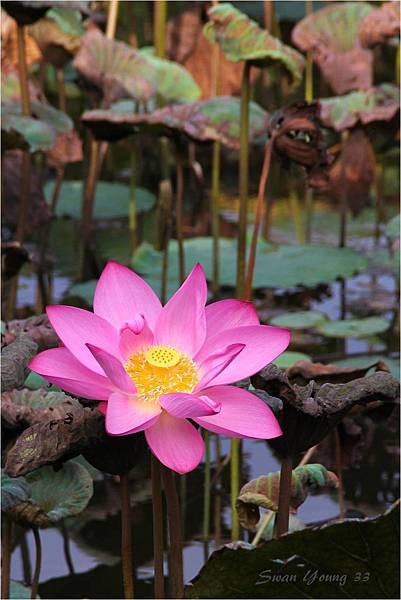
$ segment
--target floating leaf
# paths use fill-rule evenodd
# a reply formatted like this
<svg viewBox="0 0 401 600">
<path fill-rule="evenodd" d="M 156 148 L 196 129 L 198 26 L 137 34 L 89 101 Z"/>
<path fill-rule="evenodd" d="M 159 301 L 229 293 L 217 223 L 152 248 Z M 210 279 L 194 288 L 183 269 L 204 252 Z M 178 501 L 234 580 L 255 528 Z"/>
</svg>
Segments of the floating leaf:
<svg viewBox="0 0 401 600">
<path fill-rule="evenodd" d="M 130 194 L 129 186 L 118 183 L 102 181 L 98 181 L 96 186 L 94 210 L 94 218 L 99 220 L 104 219 L 116 219 L 128 217 L 129 196 Z M 61 217 L 67 216 L 77 220 L 81 219 L 81 209 L 83 193 L 83 185 L 82 181 L 74 180 L 68 180 L 63 183 L 58 199 L 56 211 L 56 216 Z M 155 196 L 149 191 L 138 186 L 136 193 L 137 214 L 141 214 L 152 209 L 156 202 Z M 47 201 L 50 204 L 55 183 L 52 181 L 46 184 L 44 189 Z"/>
<path fill-rule="evenodd" d="M 200 96 L 200 89 L 193 79 L 190 73 L 181 65 L 171 60 L 162 59 L 154 55 L 154 48 L 142 48 L 139 50 L 155 68 L 157 81 L 157 93 L 161 96 L 168 102 L 191 102 L 197 100 Z"/>
<path fill-rule="evenodd" d="M 29 496 L 29 485 L 24 477 L 18 477 L 14 478 L 10 477 L 2 470 L 1 475 L 1 502 L 2 510 L 6 512 L 18 504 L 27 501 Z"/>
<path fill-rule="evenodd" d="M 382 317 L 366 317 L 368 318 L 356 319 L 351 319 L 335 321 L 328 321 L 319 325 L 319 332 L 328 337 L 347 338 L 365 338 L 382 333 L 390 327 L 390 322 Z"/>
<path fill-rule="evenodd" d="M 299 352 L 287 351 L 283 353 L 273 361 L 273 364 L 282 369 L 286 369 L 290 367 L 295 363 L 299 361 L 307 361 L 312 359 L 309 355 Z"/>
<path fill-rule="evenodd" d="M 132 134 L 140 130 L 150 130 L 161 135 L 184 134 L 198 142 L 207 142 L 218 141 L 227 146 L 235 149 L 239 149 L 240 115 L 240 99 L 232 97 L 220 96 L 207 100 L 194 102 L 181 105 L 174 105 L 157 110 L 150 114 L 134 114 L 132 104 L 125 102 L 116 103 L 109 111 L 99 110 L 87 111 L 82 115 L 81 120 L 94 134 L 98 138 L 112 141 Z M 256 103 L 250 101 L 249 110 L 250 127 L 249 136 L 251 142 L 256 143 L 266 138 L 268 114 Z"/>
<path fill-rule="evenodd" d="M 373 55 L 371 51 L 360 47 L 358 35 L 360 23 L 373 9 L 371 5 L 362 1 L 356 2 L 336 3 L 313 13 L 298 22 L 292 32 L 292 40 L 303 52 L 312 51 L 313 57 L 326 79 L 337 94 L 343 94 L 351 90 L 360 89 L 369 89 L 373 82 Z"/>
<path fill-rule="evenodd" d="M 373 519 L 356 519 L 315 528 L 308 528 L 265 543 L 252 550 L 226 546 L 214 552 L 200 572 L 186 588 L 185 598 L 293 598 L 305 597 L 318 599 L 327 597 L 336 598 L 397 598 L 399 586 L 398 576 L 399 556 L 399 546 L 396 533 L 399 529 L 399 503 L 382 515 Z"/>
<path fill-rule="evenodd" d="M 300 83 L 305 62 L 303 56 L 294 49 L 284 44 L 261 28 L 244 14 L 229 3 L 222 3 L 209 9 L 208 13 L 209 21 L 205 26 L 203 31 L 208 40 L 212 43 L 216 42 L 220 44 L 227 58 L 233 62 L 246 61 L 255 66 L 262 67 L 277 65 L 281 67 L 289 77 L 294 87 Z"/>
<path fill-rule="evenodd" d="M 284 313 L 274 318 L 270 319 L 270 324 L 291 329 L 292 330 L 299 330 L 313 328 L 326 321 L 327 318 L 325 314 L 317 311 L 298 311 L 296 312 Z"/>
<path fill-rule="evenodd" d="M 68 61 L 78 52 L 81 44 L 81 39 L 85 31 L 81 21 L 81 16 L 79 11 L 54 8 L 48 10 L 46 16 L 38 21 L 29 28 L 29 32 L 36 42 L 41 50 L 45 61 L 48 62 L 57 68 L 63 68 Z"/>
<path fill-rule="evenodd" d="M 332 128 L 338 131 L 349 129 L 360 123 L 364 125 L 376 121 L 389 121 L 396 115 L 400 108 L 399 91 L 398 87 L 392 84 L 384 83 L 378 86 L 373 87 L 365 91 L 358 91 L 352 92 L 344 96 L 339 96 L 320 100 L 320 104 L 321 108 L 320 117 L 324 125 Z"/>
<path fill-rule="evenodd" d="M 395 239 L 400 237 L 400 214 L 398 214 L 390 220 L 387 224 L 385 228 L 385 234 L 390 238 L 391 238 Z"/>
<path fill-rule="evenodd" d="M 253 283 L 254 288 L 283 288 L 287 289 L 299 286 L 312 287 L 324 282 L 332 281 L 340 277 L 348 277 L 367 267 L 366 259 L 348 248 L 336 248 L 320 245 L 306 245 L 274 247 L 259 239 Z M 212 238 L 198 237 L 184 241 L 187 273 L 198 261 L 202 264 L 208 279 L 212 279 Z M 221 238 L 220 243 L 220 285 L 235 286 L 236 276 L 236 240 Z M 162 261 L 161 253 L 156 254 L 154 250 L 143 252 L 139 263 L 135 257 L 131 266 L 146 277 L 160 278 Z M 169 247 L 169 280 L 177 284 L 179 279 L 178 258 L 178 246 L 176 240 L 171 240 Z"/>
<path fill-rule="evenodd" d="M 279 500 L 280 472 L 278 471 L 252 480 L 244 485 L 241 489 L 237 501 L 237 508 L 239 515 L 241 525 L 247 529 L 255 529 L 260 517 L 259 507 L 277 512 Z M 310 492 L 323 488 L 338 487 L 338 480 L 337 476 L 322 465 L 318 464 L 309 464 L 305 466 L 295 468 L 292 472 L 292 479 L 290 505 L 290 511 L 295 514 L 299 506 L 303 504 Z"/>
<path fill-rule="evenodd" d="M 399 43 L 400 27 L 399 2 L 384 2 L 381 6 L 375 9 L 362 19 L 359 29 L 359 37 L 364 47 L 370 47 L 387 42 L 392 42 Z"/>
</svg>

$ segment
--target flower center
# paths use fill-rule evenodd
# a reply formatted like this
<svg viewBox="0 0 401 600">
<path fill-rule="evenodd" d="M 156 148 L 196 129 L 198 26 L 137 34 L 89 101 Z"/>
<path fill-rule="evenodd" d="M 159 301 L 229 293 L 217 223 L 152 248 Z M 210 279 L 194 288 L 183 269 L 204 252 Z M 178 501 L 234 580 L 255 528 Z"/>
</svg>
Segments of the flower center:
<svg viewBox="0 0 401 600">
<path fill-rule="evenodd" d="M 125 370 L 133 381 L 137 389 L 139 397 L 144 401 L 157 402 L 161 395 L 168 393 L 179 392 L 191 392 L 200 380 L 196 364 L 184 353 L 180 352 L 173 348 L 168 346 L 153 346 L 144 352 L 138 352 L 132 355 L 125 365 Z"/>
</svg>

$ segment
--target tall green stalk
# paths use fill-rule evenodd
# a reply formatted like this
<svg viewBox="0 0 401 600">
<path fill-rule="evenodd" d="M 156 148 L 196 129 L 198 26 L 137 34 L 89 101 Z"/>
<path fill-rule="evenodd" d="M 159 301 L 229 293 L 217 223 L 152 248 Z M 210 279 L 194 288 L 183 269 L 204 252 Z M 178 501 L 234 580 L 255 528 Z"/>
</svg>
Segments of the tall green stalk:
<svg viewBox="0 0 401 600">
<path fill-rule="evenodd" d="M 213 262 L 212 285 L 212 292 L 214 297 L 217 298 L 219 290 L 219 236 L 220 232 L 219 211 L 220 189 L 220 179 L 221 147 L 219 142 L 215 141 L 213 144 L 212 167 L 212 178 L 211 201 L 211 224 L 213 244 Z"/>
<path fill-rule="evenodd" d="M 162 478 L 166 501 L 169 527 L 170 543 L 170 567 L 171 569 L 170 590 L 172 598 L 184 598 L 184 593 L 183 562 L 182 551 L 183 544 L 179 501 L 176 487 L 175 476 L 171 470 L 162 466 Z"/>
<path fill-rule="evenodd" d="M 230 491 L 231 495 L 231 537 L 233 541 L 238 540 L 240 530 L 238 512 L 237 514 L 236 503 L 239 494 L 240 484 L 240 439 L 236 438 L 231 438 L 231 452 L 230 469 L 231 487 Z"/>
<path fill-rule="evenodd" d="M 131 236 L 131 255 L 133 255 L 138 245 L 137 209 L 136 193 L 137 185 L 137 173 L 138 157 L 136 149 L 137 149 L 136 144 L 134 139 L 131 154 L 131 171 L 130 178 L 129 201 L 129 228 Z"/>
<path fill-rule="evenodd" d="M 285 457 L 282 461 L 280 475 L 279 500 L 276 522 L 276 533 L 278 537 L 288 532 L 290 507 L 292 479 L 292 461 L 291 457 Z"/>
<path fill-rule="evenodd" d="M 161 483 L 161 466 L 157 458 L 152 453 L 151 461 L 152 495 L 153 525 L 153 539 L 154 561 L 154 597 L 160 599 L 164 599 L 164 554 L 163 531 L 163 509 Z"/>
<path fill-rule="evenodd" d="M 204 439 L 205 449 L 205 465 L 204 488 L 203 515 L 203 531 L 204 553 L 204 560 L 207 561 L 209 552 L 210 520 L 210 516 L 211 472 L 210 442 L 210 435 L 208 431 L 205 431 Z"/>
</svg>

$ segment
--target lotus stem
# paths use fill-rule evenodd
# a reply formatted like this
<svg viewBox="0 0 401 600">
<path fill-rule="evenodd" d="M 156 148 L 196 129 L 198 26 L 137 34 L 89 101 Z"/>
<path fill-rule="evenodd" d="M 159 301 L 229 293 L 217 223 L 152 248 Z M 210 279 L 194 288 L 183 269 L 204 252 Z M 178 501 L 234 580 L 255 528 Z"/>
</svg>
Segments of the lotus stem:
<svg viewBox="0 0 401 600">
<path fill-rule="evenodd" d="M 249 160 L 249 113 L 250 91 L 250 64 L 245 62 L 242 78 L 241 91 L 240 126 L 240 146 L 239 169 L 239 190 L 240 202 L 238 232 L 237 267 L 237 294 L 238 298 L 242 298 L 244 293 L 245 281 L 246 245 L 247 216 L 248 204 L 248 182 Z"/>
<path fill-rule="evenodd" d="M 176 233 L 178 246 L 179 266 L 179 273 L 180 285 L 185 281 L 185 255 L 184 250 L 183 227 L 183 214 L 184 192 L 184 176 L 182 159 L 179 152 L 177 152 L 176 163 Z"/>
<path fill-rule="evenodd" d="M 211 467 L 210 444 L 210 435 L 208 431 L 205 431 L 204 437 L 205 449 L 205 464 L 204 487 L 203 512 L 203 531 L 204 553 L 204 560 L 207 561 L 209 552 L 210 518 L 210 504 L 211 482 Z"/>
<path fill-rule="evenodd" d="M 339 516 L 342 521 L 345 517 L 345 500 L 344 496 L 343 473 L 343 465 L 342 454 L 341 441 L 338 428 L 337 426 L 334 431 L 335 448 L 335 452 L 336 472 L 338 479 L 338 489 L 337 487 L 339 510 Z"/>
<path fill-rule="evenodd" d="M 170 583 L 171 587 L 170 591 L 172 598 L 184 598 L 184 592 L 183 562 L 182 551 L 182 537 L 180 509 L 174 474 L 169 468 L 162 467 L 162 478 L 166 500 L 169 527 L 170 545 L 170 557 L 171 579 Z"/>
<path fill-rule="evenodd" d="M 65 87 L 64 68 L 57 68 L 55 71 L 56 75 L 58 94 L 58 99 L 59 109 L 64 112 L 68 111 L 67 110 L 66 99 Z"/>
<path fill-rule="evenodd" d="M 105 34 L 108 39 L 114 39 L 116 30 L 118 14 L 119 6 L 119 0 L 109 0 L 108 7 L 107 23 L 106 30 Z"/>
<path fill-rule="evenodd" d="M 348 200 L 346 191 L 345 180 L 345 166 L 342 161 L 342 169 L 341 178 L 342 182 L 341 190 L 342 188 L 340 203 L 340 224 L 339 247 L 341 248 L 346 246 L 347 226 L 347 218 Z M 341 132 L 341 147 L 343 152 L 344 145 L 347 139 L 348 135 L 348 131 Z"/>
<path fill-rule="evenodd" d="M 32 528 L 35 544 L 35 553 L 36 551 L 35 560 L 35 567 L 32 581 L 31 594 L 31 599 L 36 599 L 38 592 L 38 587 L 40 575 L 42 558 L 42 554 L 41 541 L 40 536 L 39 529 L 35 527 Z"/>
<path fill-rule="evenodd" d="M 120 475 L 121 514 L 121 547 L 122 565 L 123 577 L 124 597 L 127 599 L 134 599 L 134 593 L 133 561 L 132 548 L 132 535 L 130 494 L 128 473 Z"/>
<path fill-rule="evenodd" d="M 221 541 L 221 474 L 219 473 L 219 469 L 221 462 L 221 441 L 219 435 L 215 433 L 215 457 L 216 471 L 217 477 L 214 477 L 217 491 L 215 495 L 214 508 L 214 540 L 216 549 L 220 545 Z"/>
<path fill-rule="evenodd" d="M 17 24 L 17 39 L 18 61 L 18 70 L 20 87 L 21 97 L 21 103 L 23 115 L 27 116 L 31 116 L 31 107 L 28 82 L 28 75 L 26 59 L 25 27 L 25 26 Z"/>
<path fill-rule="evenodd" d="M 153 528 L 153 540 L 154 562 L 154 597 L 160 599 L 165 598 L 164 583 L 164 553 L 163 530 L 163 508 L 161 482 L 161 468 L 158 459 L 152 454 L 151 462 L 152 496 Z"/>
<path fill-rule="evenodd" d="M 166 44 L 166 30 L 167 8 L 167 4 L 166 0 L 156 0 L 154 3 L 154 38 L 155 54 L 157 57 L 164 58 L 165 56 Z"/>
<path fill-rule="evenodd" d="M 238 512 L 237 513 L 236 504 L 237 498 L 239 494 L 240 484 L 240 439 L 236 438 L 232 438 L 231 443 L 231 468 L 230 472 L 231 480 L 231 537 L 232 541 L 238 540 L 240 531 Z"/>
<path fill-rule="evenodd" d="M 86 258 L 90 235 L 91 233 L 92 219 L 95 196 L 96 185 L 99 172 L 100 143 L 97 141 L 92 139 L 90 144 L 89 163 L 83 200 L 82 211 L 82 241 L 80 263 L 80 268 L 79 279 L 83 280 L 85 277 L 86 263 Z"/>
<path fill-rule="evenodd" d="M 298 244 L 305 244 L 305 238 L 304 229 L 302 223 L 302 215 L 297 190 L 293 189 L 290 192 L 290 204 L 295 230 L 296 237 Z"/>
<path fill-rule="evenodd" d="M 267 31 L 272 34 L 273 33 L 274 13 L 274 4 L 273 0 L 264 0 L 263 4 L 264 14 L 264 26 Z"/>
<path fill-rule="evenodd" d="M 137 175 L 136 171 L 137 167 L 137 155 L 135 141 L 131 153 L 131 170 L 130 179 L 129 202 L 129 227 L 131 234 L 131 254 L 133 255 L 138 245 L 137 215 L 136 189 L 137 181 Z"/>
<path fill-rule="evenodd" d="M 266 186 L 270 170 L 271 161 L 274 142 L 274 134 L 266 145 L 262 170 L 259 182 L 259 186 L 255 212 L 255 217 L 248 263 L 244 296 L 245 300 L 251 300 L 252 296 L 252 287 L 254 270 L 256 258 L 257 244 L 261 222 L 263 215 L 263 210 Z"/>
<path fill-rule="evenodd" d="M 291 457 L 285 457 L 282 461 L 280 475 L 279 498 L 279 503 L 276 521 L 277 533 L 277 538 L 288 532 L 289 524 L 290 503 L 292 482 L 292 461 Z"/>
<path fill-rule="evenodd" d="M 10 576 L 11 555 L 11 551 L 13 527 L 13 522 L 10 516 L 5 512 L 4 521 L 4 527 L 2 543 L 2 553 L 1 576 L 1 598 L 6 600 L 9 598 Z"/>
<path fill-rule="evenodd" d="M 26 532 L 24 529 L 21 533 L 20 545 L 21 555 L 21 560 L 23 568 L 23 572 L 24 582 L 26 586 L 31 586 L 32 574 L 30 558 L 29 549 L 27 542 L 26 536 Z"/>
<path fill-rule="evenodd" d="M 400 84 L 400 45 L 398 45 L 396 49 L 395 71 L 395 81 L 398 87 Z"/>
<path fill-rule="evenodd" d="M 385 209 L 383 199 L 383 167 L 380 163 L 376 163 L 375 172 L 375 179 L 374 183 L 376 200 L 375 205 L 375 241 L 376 245 L 378 245 L 381 233 L 380 228 L 381 223 L 386 222 Z"/>
<path fill-rule="evenodd" d="M 70 547 L 70 542 L 69 535 L 64 522 L 61 522 L 61 531 L 63 539 L 63 549 L 66 562 L 70 575 L 75 574 L 75 571 L 71 554 Z"/>
<path fill-rule="evenodd" d="M 212 165 L 212 178 L 211 201 L 211 217 L 213 247 L 213 262 L 212 285 L 212 292 L 215 299 L 218 295 L 219 289 L 219 236 L 220 232 L 219 211 L 220 189 L 220 169 L 221 147 L 219 142 L 215 141 L 213 144 Z"/>
<path fill-rule="evenodd" d="M 315 445 L 315 446 L 310 447 L 304 455 L 298 465 L 298 467 L 304 466 L 310 461 L 316 450 L 318 446 L 319 445 Z"/>
<path fill-rule="evenodd" d="M 265 517 L 265 518 L 262 524 L 259 528 L 251 543 L 252 543 L 253 546 L 257 546 L 264 533 L 268 527 L 275 515 L 275 511 L 269 511 Z"/>
</svg>

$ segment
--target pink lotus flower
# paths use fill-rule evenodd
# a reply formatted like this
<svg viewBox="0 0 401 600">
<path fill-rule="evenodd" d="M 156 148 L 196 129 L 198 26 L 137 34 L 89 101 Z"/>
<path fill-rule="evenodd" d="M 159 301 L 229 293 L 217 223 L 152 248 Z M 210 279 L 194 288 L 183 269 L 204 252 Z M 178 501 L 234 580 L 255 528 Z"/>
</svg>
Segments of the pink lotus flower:
<svg viewBox="0 0 401 600">
<path fill-rule="evenodd" d="M 204 445 L 200 432 L 188 419 L 213 432 L 235 437 L 268 439 L 279 436 L 282 432 L 273 414 L 264 402 L 246 390 L 228 385 L 255 373 L 285 350 L 290 340 L 290 331 L 277 327 L 260 325 L 256 312 L 251 303 L 236 300 L 222 300 L 205 307 L 207 296 L 207 286 L 202 266 L 196 265 L 184 283 L 164 307 L 148 284 L 131 270 L 114 262 L 109 262 L 99 279 L 94 298 L 94 313 L 70 306 L 48 306 L 47 313 L 50 321 L 63 343 L 63 347 L 47 350 L 36 356 L 29 365 L 31 369 L 68 392 L 84 398 L 103 401 L 100 406 L 106 417 L 107 434 L 118 436 L 143 431 L 152 451 L 162 463 L 179 473 L 189 472 L 198 465 L 203 455 Z"/>
</svg>

